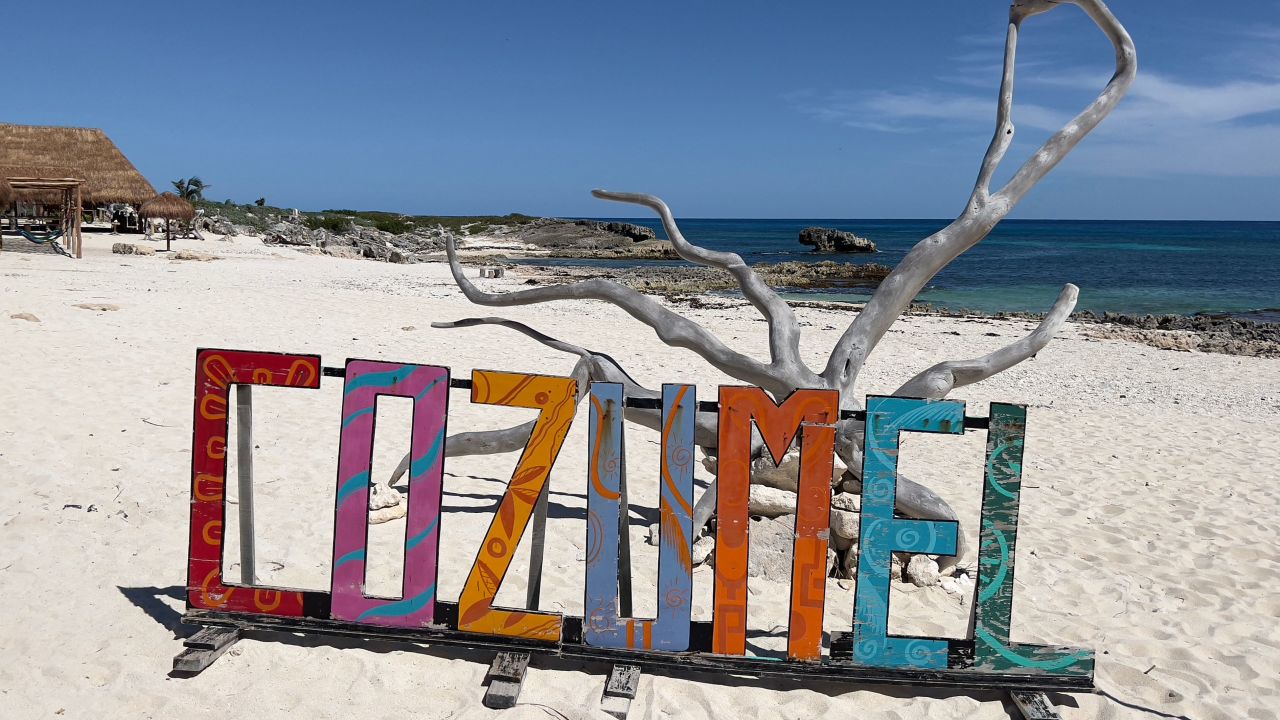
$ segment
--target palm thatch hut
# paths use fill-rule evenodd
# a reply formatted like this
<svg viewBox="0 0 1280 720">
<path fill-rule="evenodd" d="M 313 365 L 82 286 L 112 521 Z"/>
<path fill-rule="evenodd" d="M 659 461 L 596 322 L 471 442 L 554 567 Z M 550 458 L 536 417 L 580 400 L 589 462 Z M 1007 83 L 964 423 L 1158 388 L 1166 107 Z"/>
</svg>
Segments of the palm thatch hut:
<svg viewBox="0 0 1280 720">
<path fill-rule="evenodd" d="M 0 211 L 6 211 L 14 200 L 14 196 L 12 188 L 6 178 L 0 175 Z"/>
<path fill-rule="evenodd" d="M 140 204 L 156 195 L 156 191 L 101 129 L 18 125 L 0 123 L 0 176 L 11 178 L 44 178 L 50 168 L 61 170 L 57 177 L 74 177 L 82 180 L 81 193 L 83 203 L 87 205 L 118 203 Z"/>
<path fill-rule="evenodd" d="M 82 254 L 81 213 L 84 207 L 100 207 L 113 203 L 139 204 L 156 195 L 155 190 L 101 129 L 20 125 L 0 123 L 0 177 L 7 177 L 17 202 L 11 203 L 13 230 L 19 230 L 19 204 L 23 205 L 32 222 L 50 227 L 55 216 L 78 258 Z"/>
<path fill-rule="evenodd" d="M 172 229 L 171 224 L 174 220 L 181 222 L 189 222 L 195 218 L 196 212 L 192 204 L 170 192 L 166 192 L 143 203 L 139 210 L 139 216 L 144 219 L 164 219 L 166 234 L 166 251 L 168 251 L 172 238 Z"/>
</svg>

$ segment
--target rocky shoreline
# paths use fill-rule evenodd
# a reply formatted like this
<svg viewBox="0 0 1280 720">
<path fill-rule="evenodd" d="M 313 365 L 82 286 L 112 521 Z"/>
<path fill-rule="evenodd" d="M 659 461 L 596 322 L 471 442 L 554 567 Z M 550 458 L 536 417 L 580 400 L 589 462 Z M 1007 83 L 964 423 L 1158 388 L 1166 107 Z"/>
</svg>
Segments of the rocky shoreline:
<svg viewBox="0 0 1280 720">
<path fill-rule="evenodd" d="M 1174 315 L 1127 315 L 1116 313 L 1095 314 L 1088 311 L 1073 316 L 1074 320 L 1096 324 L 1088 333 L 1093 337 L 1105 339 L 1120 339 L 1141 342 L 1160 349 L 1209 352 L 1236 355 L 1280 358 L 1280 323 L 1267 323 L 1217 314 L 1188 316 Z"/>
<path fill-rule="evenodd" d="M 1193 351 L 1233 355 L 1280 358 L 1280 323 L 1262 322 L 1219 313 L 1195 315 L 1142 315 L 1107 312 L 1101 314 L 1086 310 L 1073 313 L 1070 321 L 1089 326 L 1084 332 L 1091 338 L 1125 340 L 1143 343 L 1155 348 L 1188 352 Z M 923 304 L 913 304 L 907 309 L 909 314 L 957 318 L 1043 320 L 1045 314 L 1033 312 L 1010 312 L 988 313 L 970 310 L 955 310 Z M 860 309 L 862 304 L 810 301 L 792 301 L 792 306 L 828 309 Z"/>
<path fill-rule="evenodd" d="M 439 225 L 397 234 L 353 223 L 335 228 L 309 226 L 303 217 L 281 217 L 265 231 L 233 224 L 224 218 L 215 216 L 206 220 L 206 230 L 226 236 L 234 234 L 260 236 L 265 244 L 291 246 L 301 251 L 347 258 L 361 258 L 397 263 L 442 261 L 446 240 L 451 236 L 460 240 L 465 255 L 499 262 L 509 256 L 531 258 L 623 260 L 679 260 L 670 241 L 658 240 L 651 229 L 627 223 L 578 220 L 541 219 L 518 225 L 491 225 L 465 235 L 453 233 Z"/>
<path fill-rule="evenodd" d="M 1280 358 L 1280 323 L 1261 322 L 1224 315 L 1134 315 L 1083 311 L 1072 314 L 1072 321 L 1090 326 L 1085 333 L 1092 338 L 1137 341 L 1159 349 Z M 737 285 L 727 273 L 713 268 L 672 266 L 616 268 L 512 264 L 527 285 L 560 284 L 595 278 L 610 279 L 642 292 L 664 296 L 686 305 L 703 307 L 709 304 L 706 293 L 737 290 Z M 856 265 L 827 261 L 815 263 L 791 262 L 753 266 L 767 284 L 778 289 L 849 288 L 873 289 L 892 269 L 879 264 Z M 925 304 L 912 304 L 907 313 L 942 317 L 1041 320 L 1044 313 L 1024 312 L 981 313 L 976 311 L 939 308 Z M 788 300 L 793 306 L 840 310 L 860 309 L 861 305 L 837 302 Z M 735 298 L 721 298 L 728 304 L 746 303 Z"/>
<path fill-rule="evenodd" d="M 684 296 L 735 289 L 739 286 L 726 271 L 714 268 L 690 266 L 659 266 L 619 268 L 607 268 L 580 266 L 553 266 L 520 264 L 516 266 L 528 285 L 560 284 L 595 278 L 609 279 L 645 293 L 667 296 Z M 811 263 L 793 261 L 775 264 L 758 264 L 753 267 L 766 283 L 775 288 L 874 288 L 892 269 L 886 266 L 875 264 L 858 265 L 826 261 Z"/>
<path fill-rule="evenodd" d="M 527 248 L 526 256 L 571 259 L 637 260 L 674 260 L 679 258 L 670 242 L 657 239 L 653 229 L 628 223 L 585 220 L 565 220 L 548 218 L 512 228 L 490 227 L 487 234 L 493 237 L 519 242 Z"/>
</svg>

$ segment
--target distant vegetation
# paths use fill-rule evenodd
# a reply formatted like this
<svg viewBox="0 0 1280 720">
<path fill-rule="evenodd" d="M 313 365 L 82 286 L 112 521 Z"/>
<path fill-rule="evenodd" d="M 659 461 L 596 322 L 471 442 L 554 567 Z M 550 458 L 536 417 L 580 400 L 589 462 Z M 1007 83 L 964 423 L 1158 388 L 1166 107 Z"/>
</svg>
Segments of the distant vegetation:
<svg viewBox="0 0 1280 720">
<path fill-rule="evenodd" d="M 389 212 L 335 209 L 316 212 L 301 212 L 304 223 L 311 229 L 323 229 L 336 233 L 349 229 L 353 225 L 373 228 L 395 234 L 403 234 L 417 228 L 428 229 L 440 225 L 453 232 L 461 234 L 480 234 L 493 225 L 518 225 L 530 223 L 539 218 L 516 213 L 500 216 L 457 216 L 405 215 Z M 292 211 L 267 205 L 260 199 L 254 204 L 236 204 L 229 200 L 220 203 L 199 199 L 193 201 L 198 209 L 203 209 L 206 216 L 220 215 L 235 224 L 251 226 L 260 231 L 264 231 L 277 222 L 292 215 Z"/>
<path fill-rule="evenodd" d="M 411 231 L 416 227 L 431 228 L 438 224 L 455 233 L 474 234 L 481 232 L 492 225 L 517 225 L 531 223 L 539 218 L 515 213 L 502 216 L 457 216 L 403 215 L 395 213 L 375 211 L 359 211 L 344 209 L 336 209 L 315 213 L 305 213 L 310 216 L 351 218 L 356 224 L 374 227 L 381 230 L 395 234 L 400 234 Z"/>
</svg>

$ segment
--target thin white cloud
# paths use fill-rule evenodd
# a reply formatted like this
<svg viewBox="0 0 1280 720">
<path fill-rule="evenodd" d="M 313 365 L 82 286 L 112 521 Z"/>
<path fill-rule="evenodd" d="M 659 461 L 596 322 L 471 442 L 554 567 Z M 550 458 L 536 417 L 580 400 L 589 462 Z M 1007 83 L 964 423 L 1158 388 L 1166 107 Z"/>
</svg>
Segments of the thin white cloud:
<svg viewBox="0 0 1280 720">
<path fill-rule="evenodd" d="M 1077 170 L 1117 176 L 1153 176 L 1165 173 L 1241 177 L 1280 177 L 1280 124 L 1272 117 L 1280 111 L 1280 83 L 1232 80 L 1213 85 L 1185 83 L 1158 73 L 1140 72 L 1128 96 L 1079 151 L 1081 158 L 1069 166 Z M 1096 88 L 1079 75 L 1040 79 L 1048 84 Z"/>
<path fill-rule="evenodd" d="M 909 92 L 875 92 L 859 98 L 842 95 L 831 95 L 819 98 L 811 94 L 801 98 L 793 94 L 788 98 L 800 111 L 822 120 L 853 127 L 888 132 L 910 132 L 935 129 L 940 123 L 969 130 L 975 126 L 995 124 L 996 100 L 994 95 L 985 98 L 972 95 L 926 91 Z M 1057 129 L 1068 116 L 1052 109 L 1028 103 L 1017 107 L 1018 123 L 1026 128 Z"/>
<path fill-rule="evenodd" d="M 1234 80 L 1215 85 L 1198 85 L 1183 83 L 1155 72 L 1140 72 L 1126 99 L 1116 112 L 1116 117 L 1124 117 L 1126 122 L 1148 122 L 1165 125 L 1176 123 L 1180 117 L 1184 122 L 1211 124 L 1231 122 L 1252 116 L 1280 110 L 1280 82 L 1267 82 Z M 1100 88 L 1097 78 L 1100 73 L 1075 73 L 1043 76 L 1032 78 L 1030 83 L 1077 88 Z"/>
<path fill-rule="evenodd" d="M 1270 42 L 1280 42 L 1280 25 L 1262 25 L 1250 27 L 1242 28 L 1238 30 L 1239 34 L 1248 38 Z"/>
<path fill-rule="evenodd" d="M 1241 177 L 1280 176 L 1280 94 L 1280 82 L 1231 79 L 1217 84 L 1189 84 L 1160 73 L 1141 72 L 1128 96 L 1066 166 L 1070 171 L 1109 176 L 1151 176 L 1170 173 Z M 894 132 L 971 132 L 978 127 L 989 127 L 995 118 L 994 86 L 989 94 L 931 90 L 871 93 L 861 98 L 807 95 L 805 103 L 792 103 L 802 111 L 820 119 L 866 130 Z M 1079 71 L 1021 76 L 1020 87 L 1041 98 L 1053 87 L 1092 91 L 1102 89 L 1106 73 Z M 1014 121 L 1020 128 L 1052 132 L 1063 126 L 1081 107 L 1054 107 L 1015 100 Z"/>
</svg>

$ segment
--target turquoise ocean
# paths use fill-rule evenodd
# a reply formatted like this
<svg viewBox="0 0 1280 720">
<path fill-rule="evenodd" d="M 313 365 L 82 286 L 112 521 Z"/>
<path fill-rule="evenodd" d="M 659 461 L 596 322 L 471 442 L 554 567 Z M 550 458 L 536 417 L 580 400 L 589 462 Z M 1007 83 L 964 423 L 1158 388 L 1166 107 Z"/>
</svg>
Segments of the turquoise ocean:
<svg viewBox="0 0 1280 720">
<path fill-rule="evenodd" d="M 953 309 L 1043 312 L 1050 307 L 1063 284 L 1070 282 L 1081 287 L 1078 310 L 1135 314 L 1171 314 L 1222 313 L 1270 322 L 1280 322 L 1280 222 L 1084 221 L 1006 220 L 978 245 L 949 264 L 919 295 L 916 301 Z M 820 260 L 895 265 L 916 242 L 948 224 L 946 220 L 747 219 L 682 219 L 679 224 L 686 239 L 712 249 L 737 251 L 748 263 Z M 880 250 L 874 254 L 818 254 L 798 244 L 798 231 L 809 226 L 833 227 L 873 239 Z M 815 300 L 861 302 L 870 297 L 864 287 L 785 291 L 786 296 Z M 647 218 L 608 218 L 652 227 L 661 239 L 665 235 L 658 220 Z M 641 263 L 573 260 L 572 265 L 593 264 L 616 267 Z M 680 264 L 644 260 L 647 265 Z"/>
</svg>

